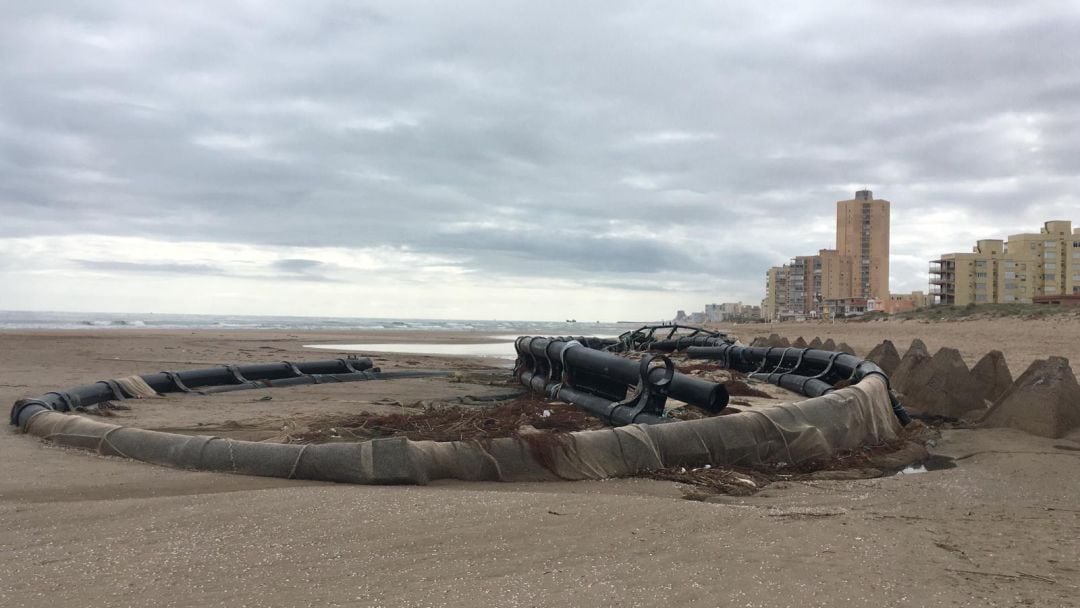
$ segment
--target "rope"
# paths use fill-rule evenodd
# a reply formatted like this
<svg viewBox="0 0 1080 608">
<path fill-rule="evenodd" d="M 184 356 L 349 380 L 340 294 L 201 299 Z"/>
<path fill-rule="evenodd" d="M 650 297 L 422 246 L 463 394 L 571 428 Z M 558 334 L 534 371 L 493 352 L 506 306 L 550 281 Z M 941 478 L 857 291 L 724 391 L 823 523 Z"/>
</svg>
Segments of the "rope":
<svg viewBox="0 0 1080 608">
<path fill-rule="evenodd" d="M 310 444 L 304 444 L 299 451 L 287 477 L 287 479 L 293 479 L 299 464 L 304 453 Z"/>
<path fill-rule="evenodd" d="M 766 419 L 769 423 L 780 436 L 784 443 L 785 449 L 787 453 L 789 463 L 794 463 L 794 458 L 790 450 L 790 446 L 782 430 L 778 426 L 776 422 L 762 412 L 753 410 L 750 410 L 744 410 L 744 411 L 753 413 Z"/>
<path fill-rule="evenodd" d="M 98 451 L 100 454 L 104 454 L 101 448 L 102 444 L 107 445 L 114 452 L 120 456 L 134 460 L 138 460 L 125 453 L 109 440 L 109 436 L 114 432 L 123 429 L 124 427 L 117 426 L 109 430 L 102 436 L 98 446 Z"/>
</svg>

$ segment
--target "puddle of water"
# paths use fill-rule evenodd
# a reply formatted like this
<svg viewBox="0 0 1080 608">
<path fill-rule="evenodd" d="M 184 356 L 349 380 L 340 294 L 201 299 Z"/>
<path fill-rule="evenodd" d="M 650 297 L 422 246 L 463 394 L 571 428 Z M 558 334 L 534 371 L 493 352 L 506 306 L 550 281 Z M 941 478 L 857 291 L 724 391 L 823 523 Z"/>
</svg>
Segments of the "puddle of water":
<svg viewBox="0 0 1080 608">
<path fill-rule="evenodd" d="M 896 475 L 907 475 L 924 473 L 934 471 L 954 468 L 957 466 L 955 460 L 947 456 L 933 455 L 930 458 L 922 462 L 911 465 L 897 472 Z"/>
<path fill-rule="evenodd" d="M 512 360 L 517 358 L 513 342 L 500 342 L 498 343 L 462 344 L 393 343 L 377 344 L 321 344 L 305 345 L 305 348 L 344 351 L 397 353 L 404 354 L 415 354 L 486 357 Z"/>
</svg>

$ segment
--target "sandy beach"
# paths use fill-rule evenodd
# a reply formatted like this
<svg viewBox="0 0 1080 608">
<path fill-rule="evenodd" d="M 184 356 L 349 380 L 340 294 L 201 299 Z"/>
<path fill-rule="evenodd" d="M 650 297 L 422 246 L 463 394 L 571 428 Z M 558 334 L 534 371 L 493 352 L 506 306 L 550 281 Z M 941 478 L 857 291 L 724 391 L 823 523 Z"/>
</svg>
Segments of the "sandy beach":
<svg viewBox="0 0 1080 608">
<path fill-rule="evenodd" d="M 11 428 L 0 436 L 0 606 L 717 606 L 1080 606 L 1080 437 L 1049 440 L 1005 429 L 945 430 L 931 451 L 958 459 L 954 469 L 873 479 L 774 483 L 753 496 L 686 501 L 679 483 L 646 479 L 514 484 L 442 482 L 422 487 L 367 487 L 181 471 L 51 446 Z M 303 348 L 308 344 L 381 342 L 485 343 L 488 337 L 469 333 L 122 330 L 0 331 L 0 402 L 10 406 L 16 399 L 106 378 L 232 363 L 330 358 L 348 354 Z M 139 401 L 112 421 L 151 428 L 209 432 L 259 440 L 306 416 L 401 410 L 425 399 L 495 394 L 507 387 L 428 378 L 241 392 L 183 400 Z M 831 338 L 864 353 L 885 337 L 903 352 L 912 338 L 923 339 L 932 351 L 942 346 L 958 347 L 970 366 L 989 349 L 1002 349 L 1015 377 L 1034 359 L 1059 354 L 1080 365 L 1080 322 L 1075 317 L 1035 321 L 987 320 L 946 323 L 892 322 L 731 327 L 746 342 L 762 334 Z M 479 375 L 506 373 L 504 360 L 386 353 L 374 359 L 384 370 L 455 369 Z"/>
</svg>

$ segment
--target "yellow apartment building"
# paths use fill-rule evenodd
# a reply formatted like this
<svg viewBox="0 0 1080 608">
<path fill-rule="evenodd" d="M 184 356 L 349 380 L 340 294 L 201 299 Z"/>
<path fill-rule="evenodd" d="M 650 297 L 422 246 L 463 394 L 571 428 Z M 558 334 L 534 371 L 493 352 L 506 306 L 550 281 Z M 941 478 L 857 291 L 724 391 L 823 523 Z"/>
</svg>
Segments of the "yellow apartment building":
<svg viewBox="0 0 1080 608">
<path fill-rule="evenodd" d="M 1026 233 L 1010 235 L 1007 241 L 993 239 L 979 240 L 972 252 L 945 254 L 930 263 L 930 293 L 934 304 L 958 306 L 988 303 L 1031 303 L 1036 296 L 1080 294 L 1080 227 L 1074 230 L 1071 221 L 1047 221 L 1039 233 Z"/>
<path fill-rule="evenodd" d="M 841 256 L 849 256 L 855 260 L 855 273 L 850 294 L 843 297 L 871 298 L 887 302 L 889 297 L 890 201 L 874 198 L 871 190 L 859 190 L 854 199 L 837 201 L 837 213 L 836 248 Z"/>
</svg>

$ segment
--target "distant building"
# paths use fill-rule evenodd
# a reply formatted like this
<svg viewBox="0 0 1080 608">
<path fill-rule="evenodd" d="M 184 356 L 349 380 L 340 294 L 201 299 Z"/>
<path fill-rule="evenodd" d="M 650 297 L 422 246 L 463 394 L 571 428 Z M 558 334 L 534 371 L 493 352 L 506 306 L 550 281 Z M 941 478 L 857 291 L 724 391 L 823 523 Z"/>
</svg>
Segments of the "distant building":
<svg viewBox="0 0 1080 608">
<path fill-rule="evenodd" d="M 950 253 L 930 262 L 930 295 L 936 305 L 964 306 L 970 304 L 999 303 L 1030 303 L 1048 296 L 1080 294 L 1080 227 L 1074 230 L 1071 221 L 1047 221 L 1039 233 L 1026 233 L 1010 235 L 1007 241 L 996 239 L 978 240 L 971 253 Z"/>
<path fill-rule="evenodd" d="M 883 303 L 885 305 L 881 309 L 891 314 L 911 311 L 928 306 L 929 302 L 927 294 L 921 291 L 914 291 L 909 294 L 890 294 L 888 301 Z"/>
<path fill-rule="evenodd" d="M 890 208 L 891 202 L 881 199 L 874 199 L 871 190 L 856 191 L 855 199 L 836 201 L 837 217 L 836 249 L 820 249 L 817 255 L 793 257 L 788 264 L 770 268 L 766 276 L 766 296 L 762 304 L 763 317 L 768 320 L 800 319 L 865 313 L 868 300 L 888 303 Z"/>
<path fill-rule="evenodd" d="M 762 312 L 760 306 L 745 305 L 740 302 L 734 303 L 706 304 L 703 312 L 696 312 L 688 315 L 683 311 L 678 311 L 674 322 L 697 323 L 715 323 L 737 321 L 750 321 L 761 318 Z"/>
</svg>

